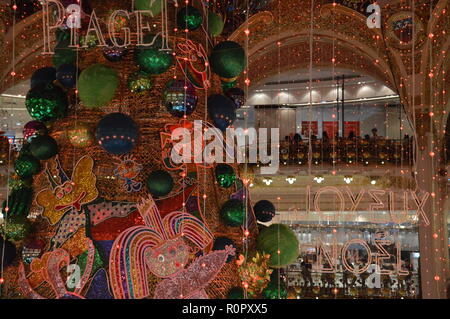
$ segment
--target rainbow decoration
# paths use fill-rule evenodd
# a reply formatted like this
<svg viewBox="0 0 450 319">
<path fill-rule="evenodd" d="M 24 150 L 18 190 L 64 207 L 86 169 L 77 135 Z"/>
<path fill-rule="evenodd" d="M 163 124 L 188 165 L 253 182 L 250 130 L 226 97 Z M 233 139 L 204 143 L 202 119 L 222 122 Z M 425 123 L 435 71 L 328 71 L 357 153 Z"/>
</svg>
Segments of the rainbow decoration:
<svg viewBox="0 0 450 319">
<path fill-rule="evenodd" d="M 133 226 L 121 233 L 116 239 L 111 250 L 109 265 L 109 271 L 111 287 L 115 299 L 141 299 L 149 296 L 149 292 L 147 280 L 148 270 L 158 277 L 165 278 L 175 276 L 183 270 L 189 257 L 190 248 L 185 241 L 189 241 L 199 250 L 205 249 L 213 240 L 212 234 L 202 221 L 187 213 L 179 212 L 172 212 L 162 218 L 151 195 L 145 199 L 137 207 L 145 223 L 145 226 Z"/>
</svg>

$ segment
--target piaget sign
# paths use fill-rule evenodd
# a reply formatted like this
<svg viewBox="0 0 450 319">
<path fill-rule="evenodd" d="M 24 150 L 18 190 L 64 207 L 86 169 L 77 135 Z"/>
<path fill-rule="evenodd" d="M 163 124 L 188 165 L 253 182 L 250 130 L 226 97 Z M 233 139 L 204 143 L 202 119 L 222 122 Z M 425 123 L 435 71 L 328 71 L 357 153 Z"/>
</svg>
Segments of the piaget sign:
<svg viewBox="0 0 450 319">
<path fill-rule="evenodd" d="M 168 1 L 161 1 L 161 20 L 162 24 L 161 31 L 156 34 L 152 41 L 144 42 L 144 34 L 151 31 L 150 25 L 147 18 L 155 16 L 151 10 L 136 10 L 132 11 L 120 10 L 113 11 L 106 23 L 107 34 L 100 28 L 101 22 L 96 14 L 94 8 L 90 14 L 85 35 L 87 37 L 91 35 L 95 35 L 98 42 L 97 46 L 107 46 L 105 39 L 105 35 L 109 38 L 114 46 L 123 47 L 131 45 L 131 32 L 137 33 L 137 39 L 136 46 L 152 46 L 157 36 L 162 38 L 161 50 L 170 50 L 168 45 L 167 8 Z M 82 26 L 81 18 L 83 13 L 79 4 L 71 4 L 65 8 L 61 2 L 57 0 L 42 0 L 43 12 L 43 24 L 44 46 L 43 54 L 52 54 L 54 53 L 51 47 L 51 35 L 57 28 L 66 27 L 70 30 L 70 48 L 79 48 L 79 30 Z M 116 23 L 118 18 L 124 18 L 129 21 L 134 20 L 134 28 L 126 26 L 121 26 L 118 28 Z M 155 2 L 161 0 L 149 0 L 151 7 Z M 81 47 L 85 48 L 89 45 L 85 42 Z"/>
</svg>

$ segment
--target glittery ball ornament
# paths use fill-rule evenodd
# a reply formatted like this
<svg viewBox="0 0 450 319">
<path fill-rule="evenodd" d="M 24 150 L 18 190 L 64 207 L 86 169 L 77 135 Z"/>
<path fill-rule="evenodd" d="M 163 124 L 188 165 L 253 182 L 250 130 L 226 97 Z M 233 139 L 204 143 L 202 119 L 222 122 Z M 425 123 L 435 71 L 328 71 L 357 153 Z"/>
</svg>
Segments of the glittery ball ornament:
<svg viewBox="0 0 450 319">
<path fill-rule="evenodd" d="M 59 87 L 52 84 L 39 84 L 28 91 L 25 103 L 30 116 L 34 119 L 45 122 L 62 118 L 67 114 L 68 102 L 66 93 Z"/>
<path fill-rule="evenodd" d="M 198 99 L 195 88 L 189 81 L 179 80 L 172 80 L 167 83 L 166 88 L 164 92 L 164 101 L 166 108 L 173 116 L 182 118 L 185 115 L 191 115 L 195 111 L 197 104 Z"/>
<path fill-rule="evenodd" d="M 99 145 L 106 151 L 111 154 L 118 155 L 125 154 L 131 151 L 135 146 L 137 142 L 139 134 L 139 128 L 135 121 L 127 115 L 122 113 L 112 113 L 103 117 L 97 125 L 96 134 L 96 139 Z"/>
<path fill-rule="evenodd" d="M 141 70 L 131 74 L 128 79 L 127 85 L 131 92 L 136 93 L 141 93 L 149 90 L 152 88 L 153 82 L 151 76 L 147 73 Z"/>
</svg>

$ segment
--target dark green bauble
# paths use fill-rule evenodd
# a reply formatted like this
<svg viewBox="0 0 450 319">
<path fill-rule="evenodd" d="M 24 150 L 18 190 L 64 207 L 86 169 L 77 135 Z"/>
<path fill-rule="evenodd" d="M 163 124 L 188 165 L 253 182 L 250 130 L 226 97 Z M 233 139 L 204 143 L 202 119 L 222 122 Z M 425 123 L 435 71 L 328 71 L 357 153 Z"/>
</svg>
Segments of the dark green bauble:
<svg viewBox="0 0 450 319">
<path fill-rule="evenodd" d="M 177 17 L 177 19 L 178 27 L 183 30 L 187 29 L 191 31 L 198 29 L 201 26 L 203 19 L 201 12 L 196 8 L 192 6 L 186 6 L 178 10 Z"/>
<path fill-rule="evenodd" d="M 262 229 L 257 238 L 257 248 L 261 253 L 270 254 L 269 266 L 273 268 L 279 268 L 284 267 L 294 262 L 297 258 L 299 254 L 299 242 L 294 232 L 287 226 L 283 224 L 271 224 L 269 227 Z"/>
<path fill-rule="evenodd" d="M 172 66 L 174 59 L 171 51 L 160 51 L 162 46 L 161 37 L 158 36 L 155 41 L 153 45 L 137 49 L 136 48 L 135 59 L 136 62 L 142 70 L 148 73 L 156 75 L 161 74 L 168 70 Z M 144 43 L 151 43 L 153 39 L 153 35 L 147 34 L 144 38 Z"/>
<path fill-rule="evenodd" d="M 66 115 L 68 106 L 68 101 L 66 93 L 59 87 L 49 83 L 47 84 L 39 84 L 28 91 L 25 102 L 28 112 L 33 119 L 45 122 L 62 118 Z"/>
<path fill-rule="evenodd" d="M 271 281 L 267 286 L 262 292 L 262 295 L 264 299 L 286 299 L 287 297 L 287 291 L 286 287 L 284 283 L 280 283 L 279 286 L 277 281 Z"/>
<path fill-rule="evenodd" d="M 162 9 L 162 1 L 164 0 L 157 0 L 152 3 L 148 0 L 135 0 L 135 9 L 141 11 L 150 11 L 149 15 L 154 17 L 160 14 Z"/>
<path fill-rule="evenodd" d="M 172 177 L 167 171 L 161 170 L 156 170 L 149 175 L 147 179 L 147 187 L 150 193 L 154 196 L 158 197 L 168 195 L 173 188 L 174 182 Z"/>
<path fill-rule="evenodd" d="M 221 15 L 213 12 L 209 12 L 208 17 L 208 31 L 211 36 L 218 36 L 222 33 L 224 26 L 224 21 Z"/>
<path fill-rule="evenodd" d="M 221 42 L 214 47 L 210 58 L 210 62 L 212 70 L 221 77 L 228 78 L 232 78 L 240 75 L 245 68 L 246 64 L 245 56 L 245 52 L 243 48 L 237 43 L 232 41 L 225 41 Z"/>
<path fill-rule="evenodd" d="M 17 255 L 17 251 L 15 245 L 9 241 L 7 240 L 5 241 L 3 237 L 0 236 L 0 251 L 2 258 L 0 258 L 0 268 L 5 268 L 11 264 Z"/>
<path fill-rule="evenodd" d="M 227 225 L 233 227 L 241 226 L 245 220 L 245 209 L 244 205 L 242 201 L 237 199 L 231 199 L 225 202 L 220 211 L 220 215 L 223 222 Z"/>
<path fill-rule="evenodd" d="M 108 104 L 113 98 L 116 92 L 116 90 L 119 84 L 119 77 L 116 70 L 102 64 L 95 64 L 90 66 L 81 72 L 78 82 L 78 91 L 80 99 L 87 108 L 96 108 Z"/>
<path fill-rule="evenodd" d="M 230 289 L 227 294 L 227 299 L 244 299 L 244 289 L 241 287 L 234 287 Z"/>
<path fill-rule="evenodd" d="M 52 56 L 52 61 L 55 68 L 59 68 L 61 65 L 68 64 L 76 64 L 76 51 L 71 48 L 55 48 L 53 58 Z"/>
<path fill-rule="evenodd" d="M 20 241 L 25 239 L 30 234 L 31 230 L 31 223 L 28 218 L 24 217 L 25 218 L 20 218 L 8 220 L 6 224 L 6 228 L 5 226 L 3 226 L 4 234 L 5 234 L 7 239 L 10 239 L 14 241 Z"/>
<path fill-rule="evenodd" d="M 127 85 L 131 92 L 136 93 L 141 93 L 149 90 L 152 88 L 153 82 L 151 76 L 145 72 L 141 70 L 130 75 L 128 79 Z"/>
<path fill-rule="evenodd" d="M 2 205 L 2 214 L 8 217 L 8 221 L 16 219 L 25 218 L 28 216 L 32 201 L 33 197 L 33 191 L 31 187 L 23 185 L 18 188 L 12 190 L 8 197 L 8 211 L 6 211 L 6 199 Z"/>
<path fill-rule="evenodd" d="M 30 177 L 40 172 L 41 168 L 40 161 L 31 155 L 24 154 L 19 156 L 16 160 L 14 164 L 14 167 L 15 171 L 19 177 L 24 178 Z"/>
<path fill-rule="evenodd" d="M 36 136 L 31 142 L 30 145 L 30 151 L 32 155 L 36 158 L 40 160 L 45 160 L 49 159 L 54 156 L 58 153 L 58 146 L 55 140 L 51 136 L 47 135 Z"/>
<path fill-rule="evenodd" d="M 215 172 L 216 180 L 221 187 L 228 188 L 233 185 L 236 179 L 236 176 L 233 167 L 227 164 L 218 164 L 215 169 Z"/>
</svg>

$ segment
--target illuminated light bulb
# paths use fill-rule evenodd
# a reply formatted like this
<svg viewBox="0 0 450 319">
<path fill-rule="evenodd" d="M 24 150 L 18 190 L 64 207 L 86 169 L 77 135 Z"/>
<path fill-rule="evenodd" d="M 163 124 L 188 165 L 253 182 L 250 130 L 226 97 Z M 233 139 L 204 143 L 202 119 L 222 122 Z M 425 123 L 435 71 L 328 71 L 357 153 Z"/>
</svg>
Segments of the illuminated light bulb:
<svg viewBox="0 0 450 319">
<path fill-rule="evenodd" d="M 248 36 L 250 34 L 250 30 L 247 29 L 243 32 Z"/>
<path fill-rule="evenodd" d="M 435 281 L 439 281 L 440 279 L 440 278 L 437 274 L 434 278 Z"/>
<path fill-rule="evenodd" d="M 432 157 L 436 156 L 434 155 L 436 154 L 432 151 L 428 154 Z"/>
<path fill-rule="evenodd" d="M 3 284 L 4 282 L 4 278 L 0 278 L 0 284 Z"/>
<path fill-rule="evenodd" d="M 370 183 L 373 185 L 377 184 L 376 183 L 376 180 L 372 179 Z"/>
<path fill-rule="evenodd" d="M 10 75 L 14 77 L 16 74 L 17 73 L 13 71 L 9 74 L 12 74 Z"/>
<path fill-rule="evenodd" d="M 250 234 L 251 233 L 247 230 L 246 231 L 245 229 L 244 234 L 247 238 Z"/>
<path fill-rule="evenodd" d="M 280 254 L 282 252 L 279 250 L 277 250 L 277 254 Z"/>
<path fill-rule="evenodd" d="M 246 78 L 245 81 L 244 81 L 247 86 L 251 85 L 250 84 L 250 79 L 248 78 Z"/>
<path fill-rule="evenodd" d="M 433 191 L 430 195 L 434 198 L 436 195 Z"/>
<path fill-rule="evenodd" d="M 333 233 L 336 233 L 338 231 L 335 229 L 333 229 Z"/>
<path fill-rule="evenodd" d="M 294 182 L 295 184 L 296 178 L 294 177 L 290 176 L 285 179 L 288 183 L 292 185 Z"/>
<path fill-rule="evenodd" d="M 431 38 L 435 37 L 434 36 L 434 34 L 433 33 L 429 33 L 428 37 Z"/>
<path fill-rule="evenodd" d="M 249 285 L 248 284 L 247 282 L 244 282 L 242 283 L 244 288 L 247 289 Z"/>
<path fill-rule="evenodd" d="M 315 176 L 313 180 L 317 182 L 319 184 L 323 182 L 324 181 L 324 177 L 322 176 Z"/>
<path fill-rule="evenodd" d="M 207 197 L 206 193 L 205 195 L 204 193 L 203 198 L 206 199 Z"/>
<path fill-rule="evenodd" d="M 434 116 L 434 112 L 429 112 L 429 116 L 432 117 Z"/>
<path fill-rule="evenodd" d="M 349 184 L 353 181 L 353 177 L 349 176 L 345 176 L 344 178 L 344 182 L 348 184 Z"/>
<path fill-rule="evenodd" d="M 437 239 L 438 238 L 438 234 L 436 233 L 434 233 L 433 236 L 434 239 Z"/>
</svg>

